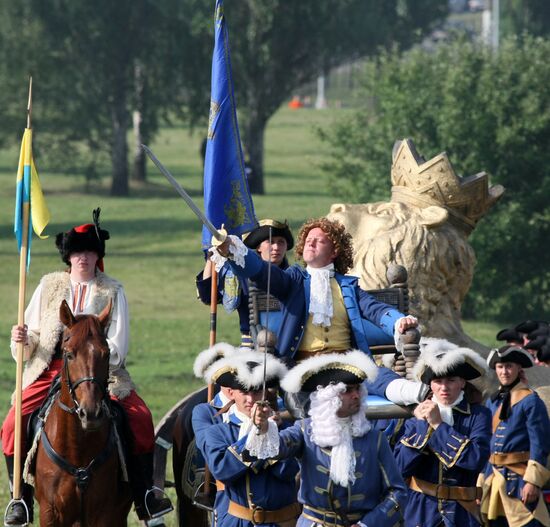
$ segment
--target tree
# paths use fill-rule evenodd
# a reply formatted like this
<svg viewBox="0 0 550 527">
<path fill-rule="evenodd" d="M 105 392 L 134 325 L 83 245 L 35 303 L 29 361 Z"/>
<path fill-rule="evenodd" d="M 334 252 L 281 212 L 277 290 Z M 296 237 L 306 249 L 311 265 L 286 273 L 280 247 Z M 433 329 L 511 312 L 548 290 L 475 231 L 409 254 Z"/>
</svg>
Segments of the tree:
<svg viewBox="0 0 550 527">
<path fill-rule="evenodd" d="M 251 163 L 256 168 L 256 174 L 250 185 L 252 192 L 264 193 L 263 165 L 264 133 L 268 120 L 281 105 L 299 87 L 333 66 L 378 52 L 380 46 L 388 46 L 396 42 L 403 47 L 407 47 L 447 14 L 446 3 L 436 0 L 315 0 L 244 0 L 237 2 L 225 2 L 225 13 L 228 25 L 236 98 L 240 114 L 241 135 Z M 186 12 L 193 13 L 182 36 L 182 52 L 188 68 L 194 65 L 194 86 L 190 88 L 190 96 L 199 101 L 205 94 L 204 87 L 209 85 L 212 42 L 212 6 L 200 0 L 185 0 Z M 208 102 L 197 105 L 207 114 Z M 197 44 L 186 45 L 188 37 Z M 209 45 L 198 45 L 209 41 Z"/>
<path fill-rule="evenodd" d="M 501 26 L 503 35 L 520 35 L 525 32 L 535 36 L 548 36 L 550 32 L 550 4 L 545 0 L 501 0 L 500 9 Z"/>
<path fill-rule="evenodd" d="M 402 56 L 395 51 L 383 54 L 379 60 L 370 62 L 366 70 L 362 95 L 370 103 L 334 128 L 321 133 L 331 147 L 331 159 L 327 164 L 332 190 L 345 199 L 356 201 L 377 201 L 388 197 L 392 145 L 397 138 L 411 137 L 426 159 L 445 149 L 459 173 L 465 176 L 485 170 L 492 178 L 492 182 L 504 185 L 507 191 L 500 203 L 478 225 L 472 236 L 472 243 L 477 252 L 478 264 L 472 287 L 464 307 L 466 316 L 485 317 L 507 321 L 544 316 L 550 309 L 550 253 L 545 249 L 550 232 L 549 179 L 550 150 L 546 146 L 550 139 L 550 67 L 547 58 L 550 48 L 550 41 L 524 35 L 522 39 L 505 39 L 497 55 L 483 47 L 462 41 L 441 46 L 432 54 L 417 49 Z"/>
<path fill-rule="evenodd" d="M 21 58 L 10 63 L 6 68 L 12 78 L 24 77 L 29 70 L 34 73 L 43 106 L 42 113 L 44 126 L 40 129 L 48 136 L 50 152 L 57 152 L 55 144 L 63 145 L 63 149 L 81 153 L 83 144 L 88 146 L 89 167 L 96 166 L 98 153 L 109 152 L 112 169 L 111 194 L 116 195 L 128 195 L 128 151 L 127 136 L 131 123 L 131 112 L 134 107 L 147 116 L 147 126 L 145 138 L 150 139 L 158 128 L 159 116 L 177 105 L 176 87 L 179 77 L 172 72 L 177 69 L 172 61 L 176 59 L 175 44 L 176 34 L 171 14 L 178 4 L 177 0 L 160 0 L 156 3 L 145 0 L 98 0 L 92 3 L 63 0 L 25 0 L 15 3 L 6 0 L 1 3 L 3 18 L 2 34 L 8 47 L 6 54 Z M 33 32 L 29 30 L 9 40 L 9 27 L 32 26 Z"/>
</svg>

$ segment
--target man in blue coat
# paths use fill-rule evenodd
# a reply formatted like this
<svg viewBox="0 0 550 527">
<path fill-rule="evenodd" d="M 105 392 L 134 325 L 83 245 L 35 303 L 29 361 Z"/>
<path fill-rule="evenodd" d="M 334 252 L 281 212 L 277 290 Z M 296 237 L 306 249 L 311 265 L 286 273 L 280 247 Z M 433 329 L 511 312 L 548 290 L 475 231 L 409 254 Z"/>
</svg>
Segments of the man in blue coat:
<svg viewBox="0 0 550 527">
<path fill-rule="evenodd" d="M 390 306 L 378 301 L 359 287 L 357 278 L 345 275 L 353 263 L 352 238 L 341 223 L 324 218 L 309 221 L 301 228 L 295 250 L 296 257 L 304 259 L 305 268 L 295 264 L 284 271 L 263 261 L 253 252 L 248 250 L 238 238 L 231 236 L 222 244 L 214 248 L 212 258 L 218 269 L 227 263 L 236 275 L 253 279 L 261 289 L 268 290 L 281 301 L 281 321 L 277 345 L 278 355 L 290 362 L 300 361 L 315 355 L 357 349 L 369 353 L 369 333 L 392 339 L 407 330 L 419 326 L 415 317 L 406 316 Z M 400 378 L 388 369 L 381 368 L 375 385 L 370 385 L 369 390 L 374 394 L 384 396 L 399 404 L 410 404 L 420 401 L 424 392 L 420 383 L 414 384 Z"/>
<path fill-rule="evenodd" d="M 282 381 L 282 388 L 289 393 L 309 392 L 311 403 L 309 417 L 280 432 L 268 418 L 269 411 L 258 405 L 253 413 L 261 434 L 249 433 L 245 448 L 256 459 L 287 459 L 295 456 L 300 463 L 300 487 L 298 500 L 304 506 L 297 527 L 392 527 L 401 523 L 407 496 L 407 489 L 384 434 L 374 429 L 365 416 L 365 379 L 377 376 L 378 370 L 372 360 L 360 350 L 340 354 L 330 353 L 307 359 L 294 367 Z"/>
<path fill-rule="evenodd" d="M 430 385 L 433 394 L 432 398 L 419 404 L 414 412 L 414 417 L 406 421 L 404 435 L 394 449 L 398 466 L 409 485 L 409 500 L 405 513 L 405 527 L 454 527 L 479 526 L 481 522 L 478 501 L 481 495 L 476 487 L 477 478 L 488 460 L 491 431 L 491 416 L 486 407 L 480 404 L 481 396 L 466 382 L 486 375 L 487 369 L 485 361 L 474 351 L 464 348 L 450 348 L 447 341 L 442 340 L 439 348 L 435 344 L 422 352 L 414 371 L 417 378 Z M 473 402 L 475 393 L 477 402 Z"/>
<path fill-rule="evenodd" d="M 265 385 L 267 390 L 275 391 L 280 379 L 287 371 L 283 363 L 274 357 L 256 352 L 239 352 L 215 362 L 204 373 L 205 378 L 227 389 L 227 395 L 235 403 L 221 420 L 208 404 L 199 405 L 194 409 L 192 421 L 196 436 L 196 443 L 217 483 L 218 489 L 223 491 L 217 493 L 214 508 L 214 524 L 226 527 L 250 527 L 257 525 L 276 527 L 293 527 L 300 512 L 300 507 L 296 499 L 296 477 L 299 467 L 294 459 L 275 462 L 251 461 L 240 454 L 249 431 L 256 432 L 251 419 L 251 411 L 255 402 L 270 397 L 263 391 L 265 359 Z"/>
<path fill-rule="evenodd" d="M 550 451 L 550 423 L 546 407 L 535 391 L 527 387 L 521 380 L 524 368 L 532 367 L 534 363 L 530 353 L 516 345 L 508 345 L 492 351 L 488 358 L 489 367 L 495 369 L 500 385 L 499 389 L 486 403 L 493 415 L 493 435 L 491 441 L 491 456 L 484 475 L 482 513 L 490 525 L 495 527 L 550 526 L 550 516 L 542 498 L 541 489 L 550 478 L 550 472 L 546 466 L 548 455 Z"/>
<path fill-rule="evenodd" d="M 250 249 L 254 251 L 265 261 L 284 270 L 289 267 L 287 252 L 294 247 L 294 240 L 289 226 L 286 222 L 281 222 L 271 219 L 263 219 L 258 222 L 258 227 L 243 236 L 243 243 Z M 222 304 L 227 312 L 237 311 L 239 318 L 239 323 L 241 334 L 241 347 L 254 348 L 255 328 L 250 326 L 251 316 L 249 302 L 249 293 L 250 285 L 248 280 L 236 276 L 229 266 L 223 266 L 217 275 L 218 303 Z M 211 262 L 207 260 L 204 269 L 196 277 L 197 296 L 204 303 L 210 305 L 212 281 L 211 276 Z M 269 318 L 269 329 L 275 333 L 279 330 L 280 318 L 279 311 L 272 308 Z M 265 319 L 261 322 L 265 326 Z M 263 318 L 261 313 L 259 318 Z"/>
</svg>

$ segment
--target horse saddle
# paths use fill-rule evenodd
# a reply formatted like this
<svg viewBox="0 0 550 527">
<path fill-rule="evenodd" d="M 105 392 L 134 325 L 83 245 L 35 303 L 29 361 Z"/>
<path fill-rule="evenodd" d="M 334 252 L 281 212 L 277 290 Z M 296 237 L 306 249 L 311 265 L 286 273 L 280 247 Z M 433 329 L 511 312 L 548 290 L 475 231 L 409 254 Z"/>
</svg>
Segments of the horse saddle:
<svg viewBox="0 0 550 527">
<path fill-rule="evenodd" d="M 59 373 L 53 380 L 49 390 L 42 404 L 39 408 L 32 412 L 27 425 L 26 450 L 28 452 L 25 464 L 27 468 L 28 473 L 34 475 L 35 473 L 37 446 L 49 412 L 57 397 L 61 389 L 61 377 Z M 116 437 L 119 444 L 117 446 L 119 452 L 123 457 L 121 463 L 128 459 L 132 451 L 132 446 L 133 436 L 129 428 L 125 411 L 118 401 L 108 398 L 107 402 L 109 409 L 110 418 L 117 431 Z"/>
</svg>

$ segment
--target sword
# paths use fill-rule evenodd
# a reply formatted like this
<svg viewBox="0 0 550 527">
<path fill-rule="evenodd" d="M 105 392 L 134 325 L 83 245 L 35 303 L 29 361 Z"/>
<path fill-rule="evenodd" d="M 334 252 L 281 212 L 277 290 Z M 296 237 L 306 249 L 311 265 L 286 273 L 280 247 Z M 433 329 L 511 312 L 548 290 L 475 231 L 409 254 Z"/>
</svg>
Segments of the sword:
<svg viewBox="0 0 550 527">
<path fill-rule="evenodd" d="M 164 166 L 147 145 L 142 144 L 141 146 L 148 156 L 164 176 L 166 177 L 173 187 L 184 200 L 190 208 L 217 241 L 217 245 L 222 243 L 227 239 L 227 234 L 219 231 L 214 226 L 197 206 L 189 195 L 181 186 L 168 170 Z M 222 225 L 222 231 L 224 230 Z"/>
</svg>

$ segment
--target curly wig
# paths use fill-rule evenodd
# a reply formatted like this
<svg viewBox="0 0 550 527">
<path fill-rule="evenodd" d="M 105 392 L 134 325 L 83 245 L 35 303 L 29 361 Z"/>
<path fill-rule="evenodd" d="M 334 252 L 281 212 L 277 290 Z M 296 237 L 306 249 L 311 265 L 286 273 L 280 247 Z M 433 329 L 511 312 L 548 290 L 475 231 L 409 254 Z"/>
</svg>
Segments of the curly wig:
<svg viewBox="0 0 550 527">
<path fill-rule="evenodd" d="M 353 266 L 353 247 L 352 238 L 350 234 L 346 232 L 344 225 L 337 221 L 323 217 L 321 218 L 308 220 L 300 229 L 297 242 L 295 249 L 295 254 L 297 258 L 303 261 L 303 252 L 306 238 L 309 232 L 315 228 L 319 228 L 327 235 L 334 245 L 337 255 L 334 261 L 335 270 L 339 273 L 344 274 Z"/>
</svg>

